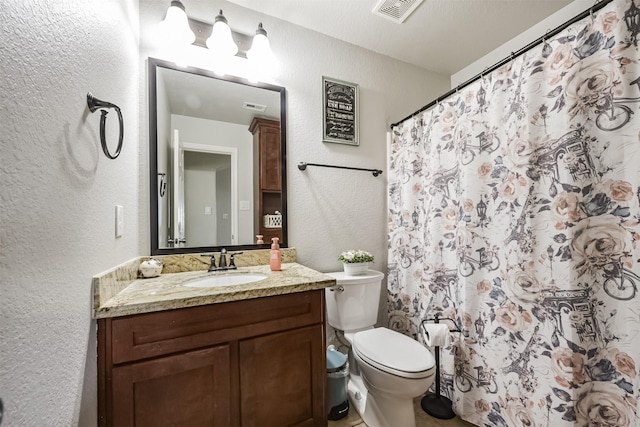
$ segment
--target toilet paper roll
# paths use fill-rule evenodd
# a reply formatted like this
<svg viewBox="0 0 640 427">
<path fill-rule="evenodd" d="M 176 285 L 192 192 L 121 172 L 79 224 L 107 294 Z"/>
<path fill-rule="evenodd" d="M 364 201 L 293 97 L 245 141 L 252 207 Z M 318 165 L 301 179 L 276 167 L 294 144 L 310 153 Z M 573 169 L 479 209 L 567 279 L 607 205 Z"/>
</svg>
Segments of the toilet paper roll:
<svg viewBox="0 0 640 427">
<path fill-rule="evenodd" d="M 423 324 L 423 337 L 425 342 L 428 347 L 442 346 L 446 346 L 449 342 L 450 332 L 448 326 L 445 324 Z"/>
</svg>

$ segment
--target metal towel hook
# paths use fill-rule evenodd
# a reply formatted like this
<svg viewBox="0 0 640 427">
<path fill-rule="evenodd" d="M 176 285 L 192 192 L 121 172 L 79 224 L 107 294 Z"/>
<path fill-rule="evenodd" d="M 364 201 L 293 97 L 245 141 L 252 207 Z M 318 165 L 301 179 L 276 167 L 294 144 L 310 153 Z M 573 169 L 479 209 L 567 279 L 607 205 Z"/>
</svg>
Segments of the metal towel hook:
<svg viewBox="0 0 640 427">
<path fill-rule="evenodd" d="M 158 176 L 160 176 L 159 193 L 160 197 L 164 197 L 166 193 L 166 187 L 167 183 L 165 182 L 166 174 L 167 173 L 158 173 Z"/>
<path fill-rule="evenodd" d="M 124 130 L 122 113 L 120 109 L 117 105 L 95 98 L 91 92 L 87 92 L 87 104 L 89 109 L 92 113 L 101 108 L 100 129 L 100 135 L 102 148 L 105 155 L 110 159 L 116 159 L 120 154 L 123 142 L 123 134 Z M 119 139 L 116 151 L 113 155 L 110 153 L 106 141 L 105 129 L 106 123 L 106 117 L 109 112 L 105 109 L 114 108 L 118 114 L 119 126 Z"/>
</svg>

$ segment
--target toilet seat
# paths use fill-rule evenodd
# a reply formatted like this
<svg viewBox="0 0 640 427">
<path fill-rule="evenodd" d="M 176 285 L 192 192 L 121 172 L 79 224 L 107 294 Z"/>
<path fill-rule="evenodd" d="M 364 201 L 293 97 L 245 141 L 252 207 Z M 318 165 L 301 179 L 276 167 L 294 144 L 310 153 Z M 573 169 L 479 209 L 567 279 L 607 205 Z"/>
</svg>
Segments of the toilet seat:
<svg viewBox="0 0 640 427">
<path fill-rule="evenodd" d="M 353 340 L 353 350 L 363 361 L 380 370 L 401 377 L 414 379 L 425 378 L 432 375 L 432 371 L 435 367 L 435 361 L 430 351 L 418 342 L 400 333 L 384 328 L 376 328 L 355 333 Z"/>
</svg>

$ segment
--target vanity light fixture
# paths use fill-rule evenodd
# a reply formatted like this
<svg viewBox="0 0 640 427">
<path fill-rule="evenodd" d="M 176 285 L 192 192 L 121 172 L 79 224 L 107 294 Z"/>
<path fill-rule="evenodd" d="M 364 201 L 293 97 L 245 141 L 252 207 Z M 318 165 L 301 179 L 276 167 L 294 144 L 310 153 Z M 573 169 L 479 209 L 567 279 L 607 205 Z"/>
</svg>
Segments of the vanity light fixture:
<svg viewBox="0 0 640 427">
<path fill-rule="evenodd" d="M 252 46 L 247 52 L 247 57 L 251 62 L 256 64 L 257 66 L 270 68 L 273 64 L 274 58 L 270 47 L 270 43 L 267 37 L 267 33 L 260 22 L 253 38 Z"/>
<path fill-rule="evenodd" d="M 195 41 L 195 35 L 189 25 L 184 6 L 180 0 L 172 0 L 165 17 L 161 24 L 165 33 L 170 39 L 172 43 L 182 45 L 189 45 Z"/>
<path fill-rule="evenodd" d="M 215 19 L 213 25 L 187 16 L 183 3 L 179 0 L 172 0 L 164 20 L 160 23 L 161 32 L 159 36 L 171 51 L 176 63 L 186 65 L 186 62 L 201 62 L 205 68 L 213 68 L 215 73 L 226 74 L 230 69 L 232 74 L 245 75 L 251 81 L 258 81 L 257 77 L 269 76 L 277 66 L 266 31 L 260 21 L 254 36 L 244 34 L 232 31 L 221 9 Z M 188 49 L 192 44 L 209 50 L 211 61 L 200 54 L 195 50 Z M 249 60 L 244 64 L 240 61 L 236 61 L 237 57 Z"/>
<path fill-rule="evenodd" d="M 210 37 L 206 41 L 206 45 L 215 57 L 222 58 L 229 58 L 235 56 L 239 49 L 233 39 L 231 31 L 226 18 L 225 18 L 221 9 L 220 12 L 215 19 Z"/>
</svg>

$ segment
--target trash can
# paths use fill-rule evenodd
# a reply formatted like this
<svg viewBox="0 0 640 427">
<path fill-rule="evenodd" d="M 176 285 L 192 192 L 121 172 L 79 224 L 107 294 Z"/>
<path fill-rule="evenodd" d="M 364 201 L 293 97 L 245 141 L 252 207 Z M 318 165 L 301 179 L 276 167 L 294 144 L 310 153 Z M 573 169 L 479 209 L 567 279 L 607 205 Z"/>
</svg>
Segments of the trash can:
<svg viewBox="0 0 640 427">
<path fill-rule="evenodd" d="M 328 396 L 327 400 L 329 410 L 328 419 L 333 421 L 341 419 L 348 415 L 349 407 L 349 403 L 347 391 L 348 365 L 347 356 L 336 350 L 334 346 L 329 346 L 326 351 L 327 369 L 327 392 Z"/>
</svg>

